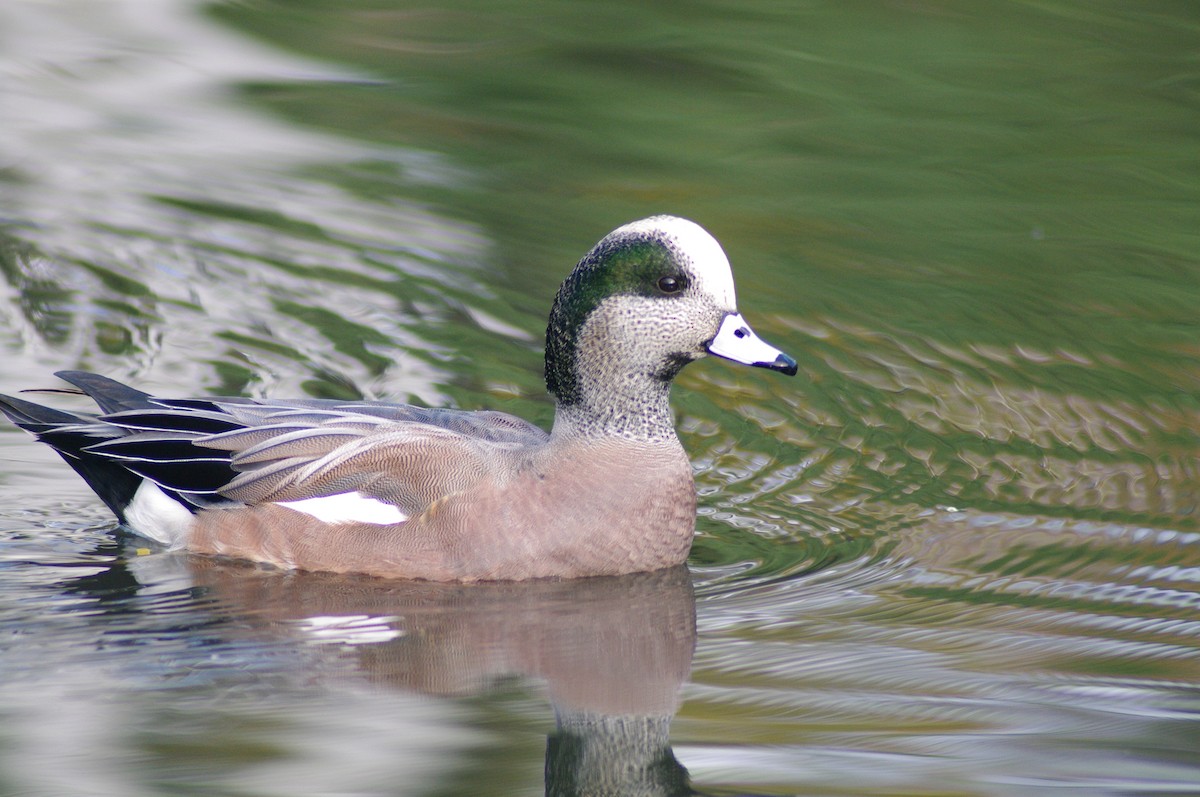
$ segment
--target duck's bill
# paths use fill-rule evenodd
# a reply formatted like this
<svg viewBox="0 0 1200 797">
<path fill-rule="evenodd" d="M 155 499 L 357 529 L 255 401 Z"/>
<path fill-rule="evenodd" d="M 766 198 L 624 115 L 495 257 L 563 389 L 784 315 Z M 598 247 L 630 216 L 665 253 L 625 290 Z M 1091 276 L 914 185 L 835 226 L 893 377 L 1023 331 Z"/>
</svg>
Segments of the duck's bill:
<svg viewBox="0 0 1200 797">
<path fill-rule="evenodd" d="M 731 313 L 725 317 L 715 337 L 708 345 L 708 351 L 712 354 L 736 362 L 778 371 L 788 375 L 796 375 L 798 366 L 794 359 L 768 344 L 755 334 L 739 313 Z"/>
</svg>

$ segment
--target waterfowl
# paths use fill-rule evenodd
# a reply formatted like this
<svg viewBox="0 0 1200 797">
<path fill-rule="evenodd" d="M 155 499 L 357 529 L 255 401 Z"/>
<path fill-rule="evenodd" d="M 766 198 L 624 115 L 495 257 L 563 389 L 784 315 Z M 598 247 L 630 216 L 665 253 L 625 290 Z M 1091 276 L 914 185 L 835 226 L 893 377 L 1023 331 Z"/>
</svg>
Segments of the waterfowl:
<svg viewBox="0 0 1200 797">
<path fill-rule="evenodd" d="M 676 435 L 668 402 L 670 383 L 685 365 L 708 354 L 794 376 L 796 361 L 756 337 L 737 310 L 731 267 L 719 243 L 694 221 L 660 215 L 624 225 L 605 236 L 580 261 L 559 288 L 548 320 L 545 355 L 546 384 L 557 405 L 551 432 L 502 412 L 434 409 L 372 401 L 159 398 L 105 377 L 75 370 L 57 374 L 97 402 L 99 415 L 67 412 L 0 395 L 0 411 L 60 454 L 130 530 L 172 549 L 250 560 L 286 568 L 444 581 L 505 580 L 606 575 L 655 570 L 685 561 L 694 532 L 696 500 L 690 463 Z"/>
</svg>

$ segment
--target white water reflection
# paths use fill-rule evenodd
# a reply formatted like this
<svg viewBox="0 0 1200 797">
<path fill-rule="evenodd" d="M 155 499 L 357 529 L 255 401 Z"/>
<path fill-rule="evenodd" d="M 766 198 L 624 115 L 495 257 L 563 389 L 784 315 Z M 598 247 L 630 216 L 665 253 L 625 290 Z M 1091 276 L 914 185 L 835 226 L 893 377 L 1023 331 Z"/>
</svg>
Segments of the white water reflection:
<svg viewBox="0 0 1200 797">
<path fill-rule="evenodd" d="M 95 797 L 135 797 L 206 790 L 247 795 L 391 793 L 401 783 L 409 794 L 433 789 L 460 767 L 471 749 L 487 737 L 471 725 L 469 712 L 453 713 L 444 706 L 401 692 L 384 693 L 358 684 L 333 684 L 304 693 L 302 701 L 286 689 L 242 691 L 220 705 L 182 689 L 172 696 L 130 688 L 130 677 L 114 670 L 114 655 L 85 662 L 76 660 L 60 667 L 52 684 L 40 678 L 26 690 L 22 682 L 0 685 L 0 793 L 36 797 L 85 794 Z"/>
<path fill-rule="evenodd" d="M 364 162 L 388 165 L 399 184 L 453 183 L 463 176 L 433 154 L 374 147 L 284 124 L 237 102 L 236 86 L 260 80 L 317 83 L 365 78 L 276 51 L 205 21 L 202 3 L 185 0 L 148 3 L 137 0 L 18 1 L 0 5 L 0 180 L 0 216 L 37 250 L 15 250 L 20 276 L 4 285 L 0 316 L 17 334 L 6 338 L 0 377 L 6 385 L 29 384 L 30 376 L 81 362 L 106 361 L 105 346 L 125 348 L 124 356 L 103 364 L 114 375 L 137 374 L 142 385 L 171 391 L 212 382 L 209 361 L 242 361 L 255 374 L 257 391 L 301 392 L 297 377 L 280 374 L 297 356 L 371 395 L 397 389 L 432 403 L 446 400 L 435 383 L 445 377 L 425 360 L 403 355 L 429 346 L 410 327 L 396 300 L 379 289 L 406 274 L 439 276 L 448 264 L 459 274 L 479 261 L 485 244 L 472 229 L 395 198 L 375 202 L 298 173 L 304 168 Z M 280 317 L 278 302 L 290 300 L 348 316 L 388 340 L 386 376 L 366 353 L 359 364 L 334 355 L 318 320 Z M 41 284 L 62 292 L 56 305 L 72 310 L 65 338 L 44 344 L 45 310 L 28 306 Z M 296 267 L 324 269 L 326 289 L 314 296 L 311 276 L 294 274 Z M 97 339 L 92 326 L 107 323 L 111 340 Z M 362 275 L 364 288 L 336 275 Z M 281 358 L 273 343 L 287 346 Z"/>
</svg>

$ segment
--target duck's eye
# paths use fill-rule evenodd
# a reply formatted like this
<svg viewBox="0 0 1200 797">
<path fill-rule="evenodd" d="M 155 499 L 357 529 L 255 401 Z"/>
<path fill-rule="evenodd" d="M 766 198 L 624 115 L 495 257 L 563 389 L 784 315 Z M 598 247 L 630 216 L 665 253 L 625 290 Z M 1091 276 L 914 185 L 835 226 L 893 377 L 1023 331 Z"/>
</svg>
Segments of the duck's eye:
<svg viewBox="0 0 1200 797">
<path fill-rule="evenodd" d="M 676 293 L 684 289 L 687 285 L 686 277 L 679 275 L 669 275 L 660 278 L 657 283 L 658 288 L 664 293 L 669 294 Z"/>
</svg>

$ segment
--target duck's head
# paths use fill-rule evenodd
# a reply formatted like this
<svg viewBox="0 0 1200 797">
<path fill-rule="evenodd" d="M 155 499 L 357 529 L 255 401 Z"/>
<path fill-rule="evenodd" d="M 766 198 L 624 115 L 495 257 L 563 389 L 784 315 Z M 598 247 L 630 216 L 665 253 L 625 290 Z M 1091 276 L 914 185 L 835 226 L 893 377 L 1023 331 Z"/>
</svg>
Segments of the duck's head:
<svg viewBox="0 0 1200 797">
<path fill-rule="evenodd" d="M 795 375 L 796 361 L 758 338 L 738 312 L 730 263 L 717 241 L 696 223 L 673 216 L 656 216 L 626 224 L 605 236 L 579 263 L 560 287 L 551 312 L 547 333 L 546 358 L 546 385 L 562 407 L 593 404 L 595 409 L 631 411 L 657 391 L 665 395 L 669 383 L 685 364 L 711 353 L 733 361 Z"/>
</svg>

